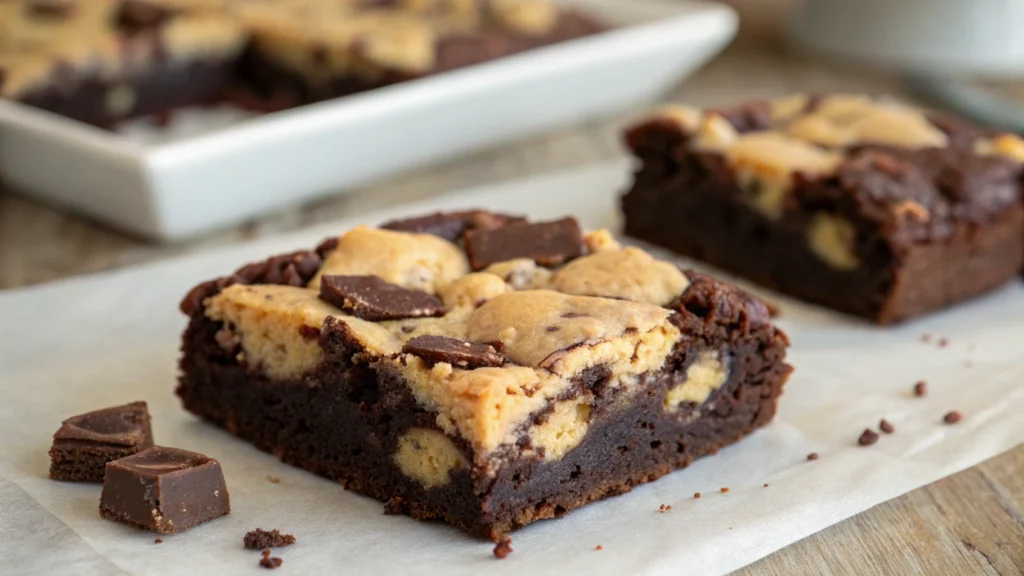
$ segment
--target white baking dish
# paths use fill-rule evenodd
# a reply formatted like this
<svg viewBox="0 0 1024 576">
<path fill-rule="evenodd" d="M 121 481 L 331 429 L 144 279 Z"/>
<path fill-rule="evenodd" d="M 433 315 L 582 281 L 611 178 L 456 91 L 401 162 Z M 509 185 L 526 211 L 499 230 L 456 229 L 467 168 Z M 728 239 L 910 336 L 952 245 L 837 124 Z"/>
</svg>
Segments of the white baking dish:
<svg viewBox="0 0 1024 576">
<path fill-rule="evenodd" d="M 736 32 L 737 20 L 730 8 L 714 3 L 661 0 L 577 0 L 573 3 L 617 26 L 612 31 L 433 77 L 252 119 L 230 111 L 207 111 L 183 114 L 167 132 L 157 133 L 134 126 L 121 133 L 111 133 L 9 101 L 0 101 L 0 174 L 12 187 L 140 236 L 158 240 L 176 240 L 286 205 L 335 193 L 379 176 L 618 111 L 658 96 L 720 50 Z"/>
</svg>

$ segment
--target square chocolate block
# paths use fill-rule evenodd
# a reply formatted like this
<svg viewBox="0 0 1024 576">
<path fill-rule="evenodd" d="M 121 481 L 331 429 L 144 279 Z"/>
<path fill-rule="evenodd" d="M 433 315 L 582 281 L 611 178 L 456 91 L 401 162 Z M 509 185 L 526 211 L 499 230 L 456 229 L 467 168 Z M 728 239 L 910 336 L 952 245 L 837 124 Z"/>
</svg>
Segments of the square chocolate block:
<svg viewBox="0 0 1024 576">
<path fill-rule="evenodd" d="M 221 467 L 217 461 L 204 455 L 179 449 L 156 446 L 132 456 L 108 463 L 101 496 L 100 513 L 103 517 L 162 533 L 172 533 L 182 531 L 207 521 L 230 513 L 229 497 Z"/>
<path fill-rule="evenodd" d="M 338 481 L 347 488 L 387 502 L 386 510 L 420 519 L 442 519 L 471 534 L 500 541 L 505 533 L 537 520 L 555 517 L 595 500 L 622 493 L 729 445 L 770 421 L 791 368 L 784 362 L 788 338 L 771 324 L 765 304 L 726 284 L 656 259 L 639 249 L 621 246 L 605 231 L 582 233 L 574 219 L 536 225 L 500 217 L 485 218 L 491 224 L 463 234 L 447 224 L 456 216 L 435 215 L 387 224 L 385 229 L 358 227 L 311 250 L 274 257 L 195 287 L 180 305 L 191 321 L 184 335 L 178 394 L 189 410 L 291 463 Z M 419 314 L 420 302 L 436 300 L 438 316 Z M 357 296 L 338 284 L 345 278 L 360 278 Z M 371 301 L 374 314 L 352 304 Z M 537 232 L 525 242 L 522 231 Z"/>
<path fill-rule="evenodd" d="M 135 454 L 154 444 L 146 402 L 136 402 L 130 404 L 108 408 L 75 416 L 64 421 L 61 427 L 54 435 L 54 442 L 49 452 L 51 463 L 49 475 L 52 479 L 66 481 L 103 482 L 106 463 Z"/>
<path fill-rule="evenodd" d="M 943 308 L 1001 286 L 1020 271 L 1024 262 L 1024 205 L 1020 196 L 1024 143 L 1017 136 L 991 132 L 887 100 L 845 95 L 811 97 L 799 95 L 771 102 L 756 102 L 728 109 L 704 111 L 680 106 L 663 109 L 627 132 L 626 143 L 640 162 L 632 188 L 622 199 L 626 233 L 701 260 L 793 296 L 887 325 Z"/>
</svg>

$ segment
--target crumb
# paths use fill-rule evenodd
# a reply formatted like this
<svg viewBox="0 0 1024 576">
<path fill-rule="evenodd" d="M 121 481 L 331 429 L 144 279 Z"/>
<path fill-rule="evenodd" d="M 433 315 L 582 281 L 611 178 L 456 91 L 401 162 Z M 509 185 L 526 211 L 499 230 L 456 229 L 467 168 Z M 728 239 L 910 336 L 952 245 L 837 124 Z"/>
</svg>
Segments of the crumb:
<svg viewBox="0 0 1024 576">
<path fill-rule="evenodd" d="M 879 427 L 881 431 L 887 434 L 892 434 L 895 430 L 894 426 L 891 423 L 884 419 L 882 419 L 879 424 Z"/>
<path fill-rule="evenodd" d="M 763 486 L 765 488 L 769 487 L 769 484 L 768 483 L 764 483 Z"/>
<path fill-rule="evenodd" d="M 267 480 L 271 483 L 276 484 L 280 482 L 280 478 L 276 476 L 272 475 L 267 475 Z"/>
<path fill-rule="evenodd" d="M 869 429 L 865 429 L 857 441 L 860 446 L 869 446 L 874 444 L 879 440 L 879 435 L 875 432 Z"/>
<path fill-rule="evenodd" d="M 596 548 L 597 551 L 599 551 L 603 550 L 603 546 L 601 545 L 597 545 Z"/>
<path fill-rule="evenodd" d="M 666 511 L 666 507 L 665 504 L 661 504 L 659 508 L 659 513 L 663 513 Z"/>
<path fill-rule="evenodd" d="M 808 461 L 814 461 L 818 459 L 819 458 L 819 454 L 817 452 L 813 452 L 808 454 L 806 458 L 807 458 Z"/>
<path fill-rule="evenodd" d="M 701 497 L 701 493 L 699 492 L 695 492 L 693 497 L 696 499 L 698 499 Z"/>
<path fill-rule="evenodd" d="M 398 515 L 402 513 L 404 499 L 400 497 L 393 497 L 388 499 L 384 505 L 384 515 Z"/>
<path fill-rule="evenodd" d="M 275 569 L 280 567 L 283 563 L 283 559 L 276 557 L 271 557 L 269 554 L 269 550 L 266 550 L 260 560 L 259 563 L 260 566 L 269 569 Z"/>
<path fill-rule="evenodd" d="M 156 539 L 155 537 L 154 543 L 158 544 L 163 542 L 162 538 L 157 537 Z"/>
<path fill-rule="evenodd" d="M 510 545 L 512 540 L 509 537 L 505 536 L 496 544 L 493 550 L 494 556 L 499 559 L 505 559 L 513 550 Z"/>
<path fill-rule="evenodd" d="M 727 493 L 729 492 L 729 488 L 727 487 L 723 487 L 719 489 L 721 493 Z"/>
<path fill-rule="evenodd" d="M 777 318 L 781 316 L 781 309 L 777 303 L 771 302 L 767 300 L 760 300 L 764 304 L 768 311 L 770 318 Z"/>
<path fill-rule="evenodd" d="M 666 507 L 666 511 L 669 511 L 673 508 L 671 507 L 673 506 L 669 505 L 667 506 Z"/>
<path fill-rule="evenodd" d="M 961 413 L 957 411 L 950 411 L 943 416 L 943 421 L 947 424 L 955 424 L 961 421 L 962 417 Z"/>
<path fill-rule="evenodd" d="M 921 338 L 922 342 L 926 343 L 930 342 L 932 338 L 931 334 L 926 333 L 921 336 Z"/>
<path fill-rule="evenodd" d="M 938 346 L 941 348 L 945 348 L 948 344 L 949 343 L 948 339 L 943 337 L 938 340 Z"/>
<path fill-rule="evenodd" d="M 927 395 L 927 383 L 922 380 L 917 382 L 916 382 L 913 388 L 913 392 L 914 396 L 919 397 L 923 397 Z"/>
<path fill-rule="evenodd" d="M 247 533 L 243 538 L 243 544 L 246 549 L 268 549 L 272 547 L 281 547 L 290 545 L 295 543 L 296 539 L 293 535 L 287 534 L 283 534 L 277 529 L 270 531 L 264 531 L 261 527 Z"/>
</svg>

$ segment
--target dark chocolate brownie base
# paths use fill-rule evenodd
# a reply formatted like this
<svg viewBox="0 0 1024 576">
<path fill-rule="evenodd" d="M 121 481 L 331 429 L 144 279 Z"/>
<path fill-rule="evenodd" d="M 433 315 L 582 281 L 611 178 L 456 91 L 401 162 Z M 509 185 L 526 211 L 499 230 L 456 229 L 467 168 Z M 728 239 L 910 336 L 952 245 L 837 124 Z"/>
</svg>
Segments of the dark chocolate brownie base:
<svg viewBox="0 0 1024 576">
<path fill-rule="evenodd" d="M 199 61 L 184 65 L 166 60 L 161 64 L 139 72 L 131 77 L 114 81 L 105 78 L 91 77 L 52 83 L 20 98 L 23 103 L 101 128 L 111 129 L 124 120 L 168 113 L 184 107 L 214 104 L 223 100 L 235 70 L 235 63 L 226 61 Z"/>
<path fill-rule="evenodd" d="M 104 479 L 104 468 L 107 462 L 126 457 L 139 452 L 139 447 L 128 447 L 98 446 L 92 443 L 75 443 L 64 441 L 60 448 L 51 448 L 49 453 L 51 460 L 49 475 L 52 479 L 64 481 L 101 483 Z"/>
<path fill-rule="evenodd" d="M 436 428 L 435 416 L 420 409 L 399 376 L 352 363 L 354 349 L 339 324 L 327 320 L 320 342 L 326 357 L 317 374 L 298 381 L 276 382 L 245 370 L 215 341 L 221 326 L 195 311 L 183 342 L 182 374 L 177 392 L 187 409 L 291 463 L 342 483 L 346 488 L 389 502 L 390 512 L 401 511 L 417 519 L 442 519 L 473 535 L 498 541 L 503 534 L 536 520 L 557 517 L 594 500 L 626 492 L 738 440 L 771 420 L 790 368 L 783 362 L 785 338 L 764 321 L 752 321 L 742 305 L 724 304 L 711 293 L 715 288 L 698 275 L 692 275 L 693 285 L 679 306 L 685 333 L 701 335 L 677 352 L 657 374 L 648 374 L 640 396 L 623 401 L 623 396 L 605 386 L 609 374 L 599 368 L 591 369 L 575 382 L 596 392 L 592 424 L 582 443 L 558 461 L 519 458 L 503 464 L 496 478 L 472 478 L 468 472 L 455 472 L 447 485 L 429 490 L 401 473 L 391 458 L 400 435 L 411 427 Z M 687 368 L 702 350 L 720 350 L 729 360 L 730 378 L 705 404 L 682 407 L 683 413 L 667 414 L 663 408 L 666 390 L 684 380 Z"/>
<path fill-rule="evenodd" d="M 414 79 L 420 76 L 391 72 L 369 80 L 346 76 L 336 78 L 322 85 L 313 86 L 305 78 L 265 57 L 257 49 L 250 49 L 243 55 L 240 66 L 240 76 L 245 85 L 252 87 L 261 98 L 281 100 L 297 105 L 316 102 L 366 91 Z M 500 33 L 451 36 L 440 40 L 436 57 L 437 66 L 424 76 L 432 75 L 496 59 L 543 46 L 567 41 L 600 32 L 605 27 L 581 13 L 567 11 L 561 17 L 556 29 L 547 35 L 537 37 Z"/>
<path fill-rule="evenodd" d="M 774 222 L 744 204 L 742 191 L 719 159 L 711 155 L 691 152 L 675 158 L 665 150 L 677 149 L 678 141 L 649 142 L 642 152 L 645 165 L 636 172 L 633 187 L 622 199 L 626 234 L 662 246 L 801 299 L 886 324 L 895 323 L 966 300 L 1002 286 L 1024 267 L 1024 207 L 1015 202 L 986 222 L 959 222 L 948 236 L 931 241 L 906 243 L 897 247 L 871 222 L 858 223 L 858 250 L 862 265 L 855 271 L 843 271 L 830 267 L 808 248 L 805 235 L 811 212 L 789 214 Z"/>
</svg>

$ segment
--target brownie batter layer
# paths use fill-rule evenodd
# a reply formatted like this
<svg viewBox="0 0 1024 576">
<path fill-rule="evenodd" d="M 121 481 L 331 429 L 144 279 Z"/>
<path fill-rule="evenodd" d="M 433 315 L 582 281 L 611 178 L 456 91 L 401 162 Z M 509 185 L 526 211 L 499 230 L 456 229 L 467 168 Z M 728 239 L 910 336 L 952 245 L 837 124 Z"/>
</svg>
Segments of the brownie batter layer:
<svg viewBox="0 0 1024 576">
<path fill-rule="evenodd" d="M 430 488 L 403 473 L 393 459 L 400 437 L 411 429 L 436 430 L 435 416 L 418 408 L 401 376 L 383 367 L 379 370 L 351 362 L 357 348 L 337 325 L 328 323 L 319 339 L 326 358 L 315 376 L 299 381 L 273 381 L 242 368 L 215 341 L 221 326 L 200 314 L 193 316 L 184 341 L 183 372 L 177 392 L 187 409 L 278 456 L 281 460 L 338 481 L 347 488 L 389 503 L 389 512 L 402 512 L 418 519 L 442 519 L 471 534 L 497 541 L 503 534 L 536 520 L 558 517 L 589 502 L 627 492 L 736 441 L 771 420 L 790 368 L 783 362 L 785 338 L 741 308 L 708 308 L 707 292 L 697 288 L 681 306 L 680 322 L 701 336 L 676 352 L 658 373 L 645 375 L 634 396 L 604 389 L 609 375 L 596 366 L 577 379 L 574 386 L 594 391 L 593 419 L 583 441 L 558 461 L 519 456 L 502 463 L 497 476 L 474 478 L 465 470 L 454 470 L 448 483 Z M 677 411 L 665 411 L 667 391 L 687 380 L 688 369 L 708 350 L 722 354 L 729 378 L 702 403 L 683 402 Z M 550 414 L 543 412 L 533 415 L 533 423 L 542 422 Z M 466 455 L 468 445 L 457 446 Z"/>
</svg>

